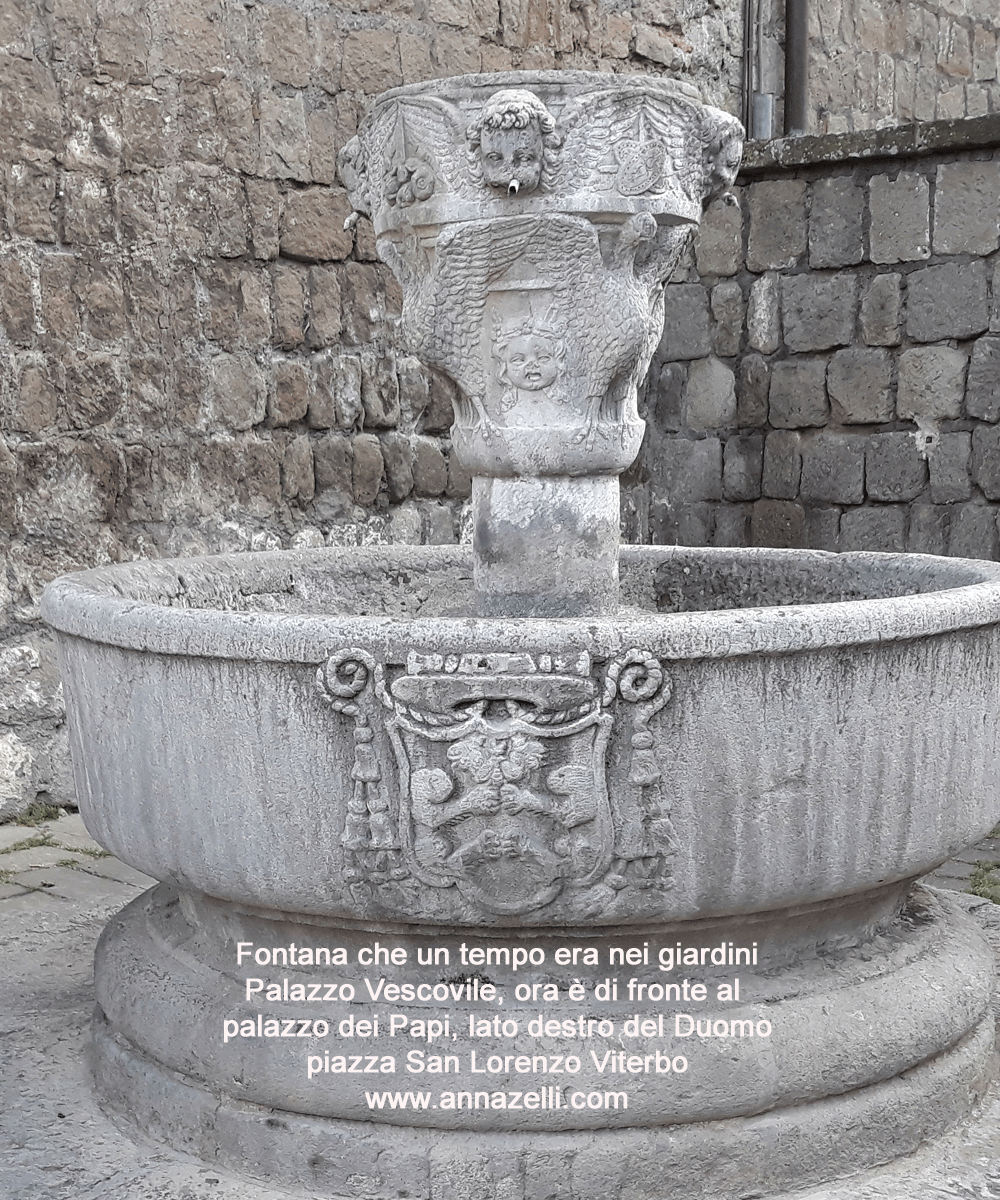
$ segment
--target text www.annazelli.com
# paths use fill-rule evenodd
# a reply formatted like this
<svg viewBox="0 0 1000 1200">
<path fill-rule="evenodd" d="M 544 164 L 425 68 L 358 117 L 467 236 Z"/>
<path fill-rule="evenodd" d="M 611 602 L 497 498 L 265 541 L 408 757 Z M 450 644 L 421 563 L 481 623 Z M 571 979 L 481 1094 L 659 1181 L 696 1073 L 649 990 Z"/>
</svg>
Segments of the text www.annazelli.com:
<svg viewBox="0 0 1000 1200">
<path fill-rule="evenodd" d="M 369 1109 L 392 1109 L 491 1110 L 502 1109 L 525 1110 L 571 1109 L 578 1110 L 628 1109 L 628 1094 L 623 1091 L 563 1091 L 555 1087 L 545 1087 L 536 1091 L 476 1091 L 440 1092 L 435 1101 L 433 1092 L 364 1092 Z"/>
</svg>

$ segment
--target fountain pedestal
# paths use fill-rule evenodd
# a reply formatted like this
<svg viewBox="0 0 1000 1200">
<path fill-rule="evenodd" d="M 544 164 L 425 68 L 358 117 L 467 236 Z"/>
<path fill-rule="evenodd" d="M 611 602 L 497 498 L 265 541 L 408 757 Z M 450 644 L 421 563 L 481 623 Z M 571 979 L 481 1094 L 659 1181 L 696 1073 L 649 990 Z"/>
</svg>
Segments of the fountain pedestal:
<svg viewBox="0 0 1000 1200">
<path fill-rule="evenodd" d="M 732 1200 L 823 1180 L 906 1152 L 966 1114 L 988 1084 L 993 1039 L 991 951 L 963 913 L 913 882 L 996 824 L 1000 770 L 1000 566 L 917 556 L 618 547 L 617 479 L 642 439 L 635 393 L 660 334 L 660 293 L 706 196 L 732 179 L 740 140 L 734 121 L 655 79 L 557 74 L 465 78 L 398 90 L 380 99 L 341 165 L 356 205 L 372 214 L 380 248 L 404 285 L 403 324 L 417 353 L 460 385 L 453 442 L 473 476 L 474 547 L 304 551 L 119 565 L 57 580 L 45 593 L 44 616 L 59 633 L 80 808 L 95 839 L 161 882 L 108 924 L 96 957 L 95 1077 L 105 1102 L 154 1137 L 218 1164 L 329 1196 L 651 1200 L 673 1195 Z"/>
</svg>

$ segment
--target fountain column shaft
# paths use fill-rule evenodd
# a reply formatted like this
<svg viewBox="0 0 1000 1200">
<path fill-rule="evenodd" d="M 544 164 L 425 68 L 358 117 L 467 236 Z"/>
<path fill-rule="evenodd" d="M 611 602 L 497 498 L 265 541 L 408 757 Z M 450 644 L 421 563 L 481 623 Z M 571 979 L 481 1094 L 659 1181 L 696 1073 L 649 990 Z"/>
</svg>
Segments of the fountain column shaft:
<svg viewBox="0 0 1000 1200">
<path fill-rule="evenodd" d="M 473 506 L 474 581 L 479 615 L 491 617 L 553 617 L 604 616 L 615 613 L 618 604 L 619 486 L 617 475 L 598 475 L 585 477 L 499 478 L 477 477 L 473 480 L 472 500 Z"/>
</svg>

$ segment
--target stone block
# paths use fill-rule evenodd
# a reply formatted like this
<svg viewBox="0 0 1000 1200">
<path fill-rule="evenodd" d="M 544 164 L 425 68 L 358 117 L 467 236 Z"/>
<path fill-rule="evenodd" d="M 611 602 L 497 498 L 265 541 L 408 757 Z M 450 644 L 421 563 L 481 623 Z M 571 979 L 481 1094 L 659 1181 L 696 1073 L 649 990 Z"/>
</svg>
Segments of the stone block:
<svg viewBox="0 0 1000 1200">
<path fill-rule="evenodd" d="M 400 61 L 404 83 L 420 82 L 431 78 L 434 74 L 431 57 L 431 42 L 427 37 L 420 34 L 401 32 L 399 36 Z"/>
<path fill-rule="evenodd" d="M 862 551 L 904 552 L 906 545 L 906 532 L 907 514 L 904 506 L 884 506 L 852 508 L 844 512 L 840 519 L 840 552 Z"/>
<path fill-rule="evenodd" d="M 361 29 L 350 32 L 343 41 L 341 87 L 347 91 L 364 92 L 371 97 L 403 83 L 399 51 L 398 35 L 388 28 L 377 29 Z"/>
<path fill-rule="evenodd" d="M 653 544 L 695 546 L 707 546 L 711 543 L 717 506 L 707 502 L 697 501 L 678 507 L 655 499 L 650 505 L 650 533 Z"/>
<path fill-rule="evenodd" d="M 764 440 L 764 435 L 760 433 L 734 435 L 725 441 L 723 465 L 723 496 L 726 501 L 747 501 L 759 499 L 761 495 L 761 480 Z"/>
<path fill-rule="evenodd" d="M 362 345 L 371 342 L 383 330 L 386 307 L 384 292 L 380 288 L 379 275 L 375 264 L 348 262 L 343 265 L 340 279 L 342 302 L 342 326 L 343 340 L 349 344 Z"/>
<path fill-rule="evenodd" d="M 40 242 L 51 243 L 57 241 L 57 226 L 55 210 L 57 176 L 55 170 L 30 163 L 13 163 L 10 167 L 7 183 L 10 227 L 13 232 Z"/>
<path fill-rule="evenodd" d="M 826 390 L 826 362 L 820 359 L 812 360 L 791 360 L 774 363 L 771 368 L 771 376 L 768 397 L 769 420 L 772 427 L 789 429 L 822 426 L 826 423 L 829 413 Z"/>
<path fill-rule="evenodd" d="M 994 265 L 992 277 L 992 295 L 993 299 L 991 313 L 990 326 L 990 330 L 994 332 L 1000 332 L 1000 260 Z"/>
<path fill-rule="evenodd" d="M 330 353 L 313 359 L 314 384 L 311 391 L 308 415 L 308 423 L 315 428 L 338 428 L 352 430 L 360 427 L 363 413 L 362 396 L 362 369 L 360 360 L 356 357 Z"/>
<path fill-rule="evenodd" d="M 810 549 L 836 552 L 840 551 L 840 532 L 841 510 L 835 507 L 811 506 L 806 509 L 806 546 Z"/>
<path fill-rule="evenodd" d="M 871 222 L 870 229 L 870 257 L 873 262 L 883 264 L 917 261 L 930 256 L 929 201 L 929 182 L 923 175 L 901 171 L 894 180 L 885 175 L 874 176 L 870 182 L 869 198 Z"/>
<path fill-rule="evenodd" d="M 1000 337 L 982 337 L 976 341 L 970 360 L 965 393 L 965 410 L 967 416 L 995 423 L 1000 419 Z"/>
<path fill-rule="evenodd" d="M 309 403 L 309 376 L 305 363 L 300 360 L 278 360 L 272 366 L 274 390 L 268 406 L 271 425 L 278 427 L 288 426 L 293 422 L 305 418 Z"/>
<path fill-rule="evenodd" d="M 315 442 L 313 449 L 315 483 L 318 491 L 329 490 L 340 495 L 346 503 L 352 502 L 353 496 L 352 473 L 353 454 L 351 441 L 344 435 L 337 433 L 327 433 Z"/>
<path fill-rule="evenodd" d="M 1000 425 L 978 426 L 972 433 L 972 448 L 971 467 L 973 480 L 989 500 L 1000 500 Z"/>
<path fill-rule="evenodd" d="M 361 393 L 365 428 L 391 428 L 398 424 L 400 413 L 398 381 L 393 361 L 381 355 L 366 354 L 361 357 L 362 380 Z"/>
<path fill-rule="evenodd" d="M 748 503 L 727 504 L 719 504 L 715 509 L 712 538 L 712 545 L 720 547 L 747 547 L 750 543 L 750 523 L 752 515 L 752 505 Z"/>
<path fill-rule="evenodd" d="M 396 504 L 409 496 L 414 487 L 412 447 L 408 438 L 401 433 L 386 433 L 381 439 L 386 482 L 390 500 Z"/>
<path fill-rule="evenodd" d="M 1000 246 L 1000 161 L 968 161 L 938 165 L 936 176 L 933 240 L 934 254 L 962 254 L 987 255 Z"/>
<path fill-rule="evenodd" d="M 928 463 L 919 453 L 915 439 L 907 432 L 887 432 L 869 436 L 865 453 L 865 488 L 869 501 L 907 501 L 915 499 L 925 488 L 928 478 Z"/>
<path fill-rule="evenodd" d="M 897 400 L 897 417 L 902 420 L 931 421 L 960 417 L 966 375 L 967 357 L 963 351 L 946 346 L 920 346 L 905 351 L 900 355 Z"/>
<path fill-rule="evenodd" d="M 384 474 L 384 461 L 379 438 L 372 434 L 358 434 L 353 440 L 352 485 L 355 503 L 366 507 L 374 504 L 383 482 Z"/>
<path fill-rule="evenodd" d="M 686 64 L 685 53 L 667 31 L 639 22 L 635 27 L 635 54 L 665 67 L 669 70 L 681 70 Z"/>
<path fill-rule="evenodd" d="M 781 281 L 782 317 L 785 345 L 793 352 L 828 349 L 854 342 L 857 304 L 857 279 L 852 275 L 844 273 L 828 277 L 814 275 L 784 276 Z"/>
<path fill-rule="evenodd" d="M 18 259 L 11 256 L 0 260 L 0 324 L 12 343 L 17 346 L 30 346 L 34 337 L 35 317 L 31 278 L 25 267 Z"/>
<path fill-rule="evenodd" d="M 650 465 L 651 484 L 654 498 L 672 507 L 682 506 L 701 501 L 718 501 L 722 499 L 722 444 L 718 438 L 709 437 L 698 440 L 678 438 L 665 441 L 654 463 Z"/>
<path fill-rule="evenodd" d="M 908 276 L 906 329 L 908 335 L 916 341 L 927 342 L 949 339 L 965 339 L 988 329 L 989 316 L 985 262 L 955 262 L 924 268 Z"/>
<path fill-rule="evenodd" d="M 767 360 L 758 354 L 746 354 L 738 364 L 736 385 L 737 399 L 737 423 L 742 427 L 762 426 L 768 422 L 768 394 L 770 383 L 770 368 Z"/>
<path fill-rule="evenodd" d="M 257 259 L 272 260 L 278 258 L 279 248 L 281 198 L 276 184 L 272 181 L 247 179 L 244 183 L 249 221 L 249 239 L 253 254 Z"/>
<path fill-rule="evenodd" d="M 272 269 L 273 342 L 280 349 L 292 349 L 303 343 L 305 336 L 306 296 L 307 276 L 301 268 L 279 263 Z"/>
<path fill-rule="evenodd" d="M 658 432 L 678 432 L 683 426 L 683 399 L 687 381 L 688 369 L 687 365 L 682 363 L 666 363 L 660 371 L 656 383 L 647 400 L 647 420 L 651 422 L 654 430 Z"/>
<path fill-rule="evenodd" d="M 213 359 L 211 365 L 211 380 L 208 398 L 210 417 L 230 430 L 239 431 L 249 430 L 264 419 L 266 412 L 267 386 L 261 369 L 248 353 L 233 354 L 223 353 Z"/>
<path fill-rule="evenodd" d="M 288 500 L 297 499 L 302 505 L 312 500 L 315 492 L 313 453 L 309 438 L 303 434 L 292 439 L 285 450 L 281 468 L 281 485 L 283 497 Z"/>
<path fill-rule="evenodd" d="M 916 503 L 910 506 L 907 541 L 907 552 L 940 555 L 946 554 L 949 508 L 943 505 Z"/>
<path fill-rule="evenodd" d="M 429 497 L 438 497 L 446 492 L 448 484 L 448 474 L 447 463 L 440 444 L 436 440 L 418 435 L 413 441 L 413 479 L 414 491 L 418 496 Z"/>
<path fill-rule="evenodd" d="M 768 273 L 755 280 L 750 291 L 747 312 L 747 339 L 751 348 L 765 354 L 770 354 L 777 350 L 780 344 L 781 329 L 779 311 L 779 290 L 776 274 Z"/>
<path fill-rule="evenodd" d="M 289 7 L 267 7 L 251 9 L 257 26 L 261 62 L 270 77 L 275 81 L 299 88 L 309 86 L 313 43 L 305 15 Z"/>
<path fill-rule="evenodd" d="M 802 439 L 802 469 L 800 483 L 800 495 L 803 500 L 837 504 L 856 505 L 864 501 L 865 439 L 859 436 L 822 432 L 809 439 Z"/>
<path fill-rule="evenodd" d="M 753 505 L 750 535 L 751 544 L 757 546 L 783 548 L 800 548 L 806 546 L 806 512 L 800 504 L 778 499 L 761 499 Z"/>
<path fill-rule="evenodd" d="M 482 59 L 479 40 L 469 34 L 447 29 L 438 29 L 432 52 L 433 72 L 436 77 L 443 77 L 453 74 L 456 70 L 459 74 L 478 73 L 482 68 Z M 528 63 L 524 62 L 525 69 L 532 69 Z"/>
<path fill-rule="evenodd" d="M 934 504 L 948 504 L 969 499 L 973 495 L 970 476 L 972 436 L 970 432 L 942 433 L 929 454 L 930 488 L 930 497 Z"/>
<path fill-rule="evenodd" d="M 74 341 L 79 335 L 81 327 L 75 297 L 75 283 L 76 265 L 75 258 L 69 254 L 55 253 L 44 255 L 39 264 L 39 273 L 41 306 L 40 319 L 46 340 L 62 344 Z M 4 289 L 0 289 L 1 297 Z"/>
<path fill-rule="evenodd" d="M 66 359 L 66 414 L 70 425 L 78 430 L 93 429 L 112 420 L 119 414 L 124 396 L 124 390 L 119 372 L 120 360 L 118 356 L 77 351 L 69 354 Z"/>
<path fill-rule="evenodd" d="M 353 234 L 342 227 L 352 210 L 345 191 L 339 188 L 312 187 L 291 192 L 286 196 L 284 212 L 281 223 L 280 248 L 282 254 L 290 258 L 313 262 L 344 260 L 353 250 Z"/>
<path fill-rule="evenodd" d="M 996 506 L 971 503 L 966 503 L 957 507 L 953 512 L 950 524 L 947 553 L 952 556 L 975 559 L 995 560 L 999 557 L 997 520 L 998 510 Z"/>
<path fill-rule="evenodd" d="M 447 496 L 458 499 L 466 499 L 471 496 L 472 476 L 460 461 L 456 453 L 453 451 L 448 454 L 448 479 Z"/>
<path fill-rule="evenodd" d="M 829 363 L 826 381 L 831 403 L 831 415 L 835 422 L 845 424 L 867 424 L 887 422 L 893 420 L 894 410 L 891 382 L 892 362 L 886 350 L 851 347 L 837 351 Z"/>
<path fill-rule="evenodd" d="M 736 415 L 735 376 L 731 369 L 714 357 L 694 360 L 690 365 L 683 400 L 683 420 L 685 427 L 693 431 L 706 431 L 725 427 L 734 423 Z"/>
<path fill-rule="evenodd" d="M 29 434 L 36 434 L 55 425 L 58 416 L 59 394 L 48 370 L 41 366 L 29 365 L 22 370 L 15 403 L 7 425 L 12 431 Z"/>
<path fill-rule="evenodd" d="M 801 180 L 788 179 L 753 183 L 746 190 L 749 219 L 747 266 L 752 272 L 787 269 L 794 266 L 806 251 L 806 183 Z"/>
<path fill-rule="evenodd" d="M 320 349 L 338 343 L 341 330 L 341 295 L 338 275 L 334 267 L 316 266 L 309 270 L 310 305 L 306 331 L 306 341 L 311 349 Z"/>
<path fill-rule="evenodd" d="M 798 496 L 801 471 L 801 435 L 796 431 L 774 430 L 767 434 L 763 455 L 761 489 L 763 497 L 790 500 Z"/>
<path fill-rule="evenodd" d="M 873 346 L 897 346 L 901 339 L 902 297 L 901 275 L 894 273 L 876 275 L 863 290 L 860 311 L 861 334 L 865 344 Z"/>
<path fill-rule="evenodd" d="M 705 212 L 695 238 L 694 246 L 698 273 L 703 276 L 714 275 L 728 277 L 737 274 L 742 262 L 742 234 L 743 216 L 740 204 L 723 196 L 713 201 Z M 738 200 L 738 193 L 732 193 L 733 197 Z"/>
<path fill-rule="evenodd" d="M 715 353 L 722 357 L 734 357 L 738 355 L 740 348 L 746 305 L 741 287 L 736 281 L 728 280 L 718 284 L 712 289 L 710 300 L 712 314 L 715 321 L 712 340 Z"/>
<path fill-rule="evenodd" d="M 672 361 L 702 358 L 711 353 L 709 302 L 708 291 L 700 284 L 675 284 L 666 286 L 664 294 L 664 331 L 661 343 L 661 351 L 664 357 Z"/>
<path fill-rule="evenodd" d="M 812 200 L 809 221 L 809 266 L 815 269 L 846 266 L 862 262 L 864 253 L 863 224 L 865 201 L 864 190 L 856 186 L 850 176 L 836 176 L 831 178 L 817 180 L 812 186 Z"/>
</svg>

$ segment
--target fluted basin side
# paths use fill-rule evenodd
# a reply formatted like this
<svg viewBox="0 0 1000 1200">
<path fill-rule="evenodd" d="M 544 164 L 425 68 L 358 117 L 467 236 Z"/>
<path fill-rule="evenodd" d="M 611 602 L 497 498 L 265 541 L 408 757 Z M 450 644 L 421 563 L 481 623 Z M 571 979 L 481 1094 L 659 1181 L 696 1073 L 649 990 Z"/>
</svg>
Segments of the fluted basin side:
<svg viewBox="0 0 1000 1200">
<path fill-rule="evenodd" d="M 58 581 L 45 593 L 44 616 L 59 631 L 82 814 L 95 837 L 137 868 L 183 888 L 264 908 L 319 916 L 504 927 L 676 921 L 787 908 L 913 878 L 980 838 L 996 822 L 1000 773 L 1000 566 L 916 556 L 634 548 L 623 553 L 623 577 L 633 604 L 616 620 L 487 620 L 459 615 L 470 602 L 469 559 L 463 551 L 398 548 L 376 552 L 310 551 L 106 567 Z M 541 800 L 531 819 L 537 848 L 501 870 L 436 827 L 432 808 L 464 798 L 462 768 L 486 729 L 505 731 L 508 766 L 517 734 L 536 746 L 514 780 Z M 481 820 L 479 847 L 505 832 L 500 800 Z M 427 712 L 454 722 L 461 736 L 427 734 Z M 564 735 L 545 723 L 555 713 L 575 713 Z M 468 718 L 479 702 L 515 708 Z M 579 774 L 602 775 L 588 791 Z M 617 783 L 602 783 L 605 760 Z M 671 612 L 693 603 L 706 611 Z"/>
</svg>

